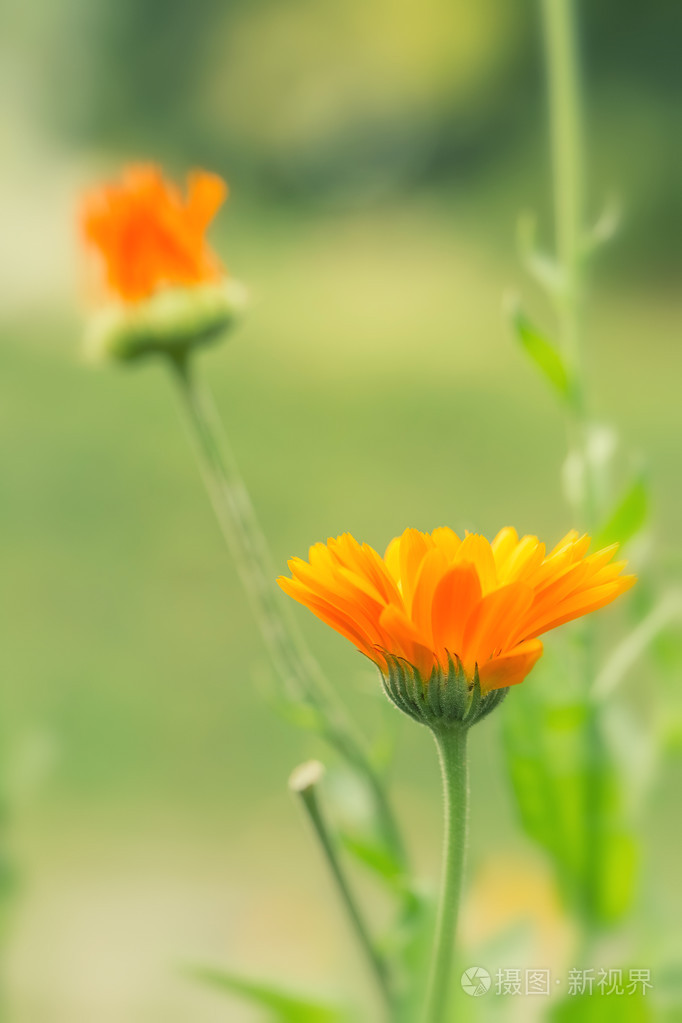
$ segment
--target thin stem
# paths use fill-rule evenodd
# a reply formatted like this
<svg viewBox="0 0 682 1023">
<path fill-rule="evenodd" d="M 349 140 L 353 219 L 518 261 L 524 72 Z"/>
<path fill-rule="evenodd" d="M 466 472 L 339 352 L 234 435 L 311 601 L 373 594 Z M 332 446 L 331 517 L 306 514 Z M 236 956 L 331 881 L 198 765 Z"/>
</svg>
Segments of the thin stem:
<svg viewBox="0 0 682 1023">
<path fill-rule="evenodd" d="M 376 948 L 349 884 L 337 853 L 336 847 L 325 821 L 317 795 L 317 786 L 322 774 L 322 765 L 313 761 L 303 765 L 294 772 L 290 781 L 290 786 L 300 797 L 327 862 L 348 917 L 357 939 L 372 971 L 390 1019 L 396 1004 L 396 998 L 388 965 Z"/>
<path fill-rule="evenodd" d="M 682 591 L 676 590 L 666 594 L 659 603 L 625 638 L 615 650 L 595 681 L 592 692 L 592 697 L 596 704 L 611 696 L 628 671 L 656 638 L 674 621 L 682 620 Z"/>
<path fill-rule="evenodd" d="M 190 370 L 189 358 L 185 357 L 172 361 L 179 392 L 196 445 L 203 476 L 219 523 L 229 547 L 270 655 L 273 666 L 290 697 L 303 700 L 318 711 L 324 736 L 365 778 L 375 801 L 380 826 L 386 843 L 403 869 L 407 871 L 407 858 L 403 841 L 383 784 L 348 718 L 333 698 L 321 669 L 309 651 L 278 595 L 268 547 L 235 460 L 225 439 L 219 419 L 208 394 L 197 382 Z"/>
<path fill-rule="evenodd" d="M 583 464 L 584 480 L 579 511 L 583 526 L 591 532 L 597 524 L 599 513 L 596 485 L 588 451 L 590 426 L 583 352 L 584 254 L 585 214 L 585 178 L 580 79 L 574 0 L 542 0 L 550 105 L 550 124 L 552 143 L 557 256 L 564 285 L 557 309 L 562 345 L 572 378 L 573 392 L 567 423 L 569 447 L 578 453 Z M 587 713 L 583 729 L 583 738 L 586 775 L 584 801 L 585 846 L 581 895 L 585 927 L 592 931 L 601 891 L 603 863 L 603 829 L 601 815 L 604 796 L 604 762 L 606 753 L 598 706 L 588 697 Z M 585 691 L 589 694 L 596 674 L 597 633 L 594 621 L 586 620 L 583 625 L 583 671 Z"/>
<path fill-rule="evenodd" d="M 453 970 L 453 950 L 462 885 L 468 818 L 468 793 L 467 728 L 458 726 L 434 734 L 439 755 L 444 787 L 444 848 L 441 889 L 429 983 L 422 1023 L 441 1023 L 446 1013 L 450 978 Z"/>
<path fill-rule="evenodd" d="M 572 382 L 572 397 L 567 425 L 569 446 L 580 454 L 584 464 L 585 482 L 581 513 L 586 529 L 594 525 L 597 510 L 595 488 L 587 454 L 589 424 L 583 346 L 585 180 L 579 63 L 573 0 L 542 0 L 548 80 L 557 261 L 560 267 L 563 285 L 557 306 L 561 344 Z"/>
</svg>

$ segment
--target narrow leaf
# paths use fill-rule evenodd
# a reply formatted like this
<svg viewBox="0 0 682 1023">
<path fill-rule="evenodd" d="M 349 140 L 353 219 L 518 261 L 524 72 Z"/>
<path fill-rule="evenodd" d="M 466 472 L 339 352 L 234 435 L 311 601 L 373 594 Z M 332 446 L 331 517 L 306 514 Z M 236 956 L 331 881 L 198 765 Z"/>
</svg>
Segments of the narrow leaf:
<svg viewBox="0 0 682 1023">
<path fill-rule="evenodd" d="M 194 967 L 186 971 L 188 975 L 201 982 L 239 997 L 270 1011 L 272 1018 L 280 1023 L 343 1023 L 349 1019 L 340 1008 L 321 999 L 307 996 L 292 992 L 272 982 L 245 977 L 235 972 L 211 967 Z"/>
<path fill-rule="evenodd" d="M 509 774 L 523 826 L 532 839 L 545 849 L 552 860 L 564 900 L 580 914 L 587 914 L 594 923 L 610 924 L 623 917 L 630 907 L 635 884 L 637 860 L 626 803 L 628 788 L 600 720 L 593 720 L 594 711 L 577 688 L 540 686 L 526 683 L 509 703 L 504 719 L 504 735 Z"/>
<path fill-rule="evenodd" d="M 517 305 L 511 307 L 510 318 L 518 340 L 527 354 L 561 397 L 565 400 L 569 400 L 571 389 L 569 375 L 561 355 L 555 346 L 530 322 Z"/>
<path fill-rule="evenodd" d="M 646 485 L 643 477 L 639 476 L 634 481 L 615 508 L 600 532 L 595 542 L 597 547 L 607 546 L 613 543 L 625 544 L 637 534 L 645 525 L 648 515 L 648 494 Z"/>
<path fill-rule="evenodd" d="M 342 832 L 340 837 L 344 847 L 354 858 L 393 887 L 401 887 L 402 873 L 401 866 L 384 845 L 365 837 Z"/>
</svg>

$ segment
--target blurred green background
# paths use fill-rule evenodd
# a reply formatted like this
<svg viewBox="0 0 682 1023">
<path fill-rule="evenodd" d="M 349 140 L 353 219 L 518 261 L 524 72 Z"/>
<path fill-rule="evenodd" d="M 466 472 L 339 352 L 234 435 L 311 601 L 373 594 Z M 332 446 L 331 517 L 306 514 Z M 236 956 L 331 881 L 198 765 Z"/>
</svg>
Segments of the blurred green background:
<svg viewBox="0 0 682 1023">
<path fill-rule="evenodd" d="M 228 963 L 290 981 L 347 988 L 365 983 L 320 858 L 286 789 L 287 774 L 299 760 L 322 751 L 267 708 L 268 664 L 206 500 L 168 380 L 160 368 L 92 370 L 80 360 L 82 277 L 72 218 L 79 189 L 134 158 L 156 159 L 179 175 L 196 164 L 225 175 L 233 192 L 212 239 L 233 274 L 249 285 L 253 305 L 242 328 L 202 360 L 272 547 L 277 569 L 316 540 L 347 530 L 381 548 L 408 524 L 427 530 L 443 523 L 492 534 L 508 522 L 553 542 L 572 525 L 560 491 L 563 425 L 551 398 L 512 340 L 500 314 L 504 289 L 524 287 L 514 241 L 518 213 L 536 211 L 544 244 L 551 245 L 550 184 L 541 36 L 535 3 L 494 0 L 293 0 L 288 1 L 10 0 L 3 10 L 0 307 L 0 535 L 2 566 L 2 753 L 10 810 L 5 841 L 19 868 L 19 893 L 6 947 L 10 1018 L 21 1023 L 209 1023 L 258 1017 L 180 977 L 175 967 L 189 961 Z M 588 358 L 597 417 L 618 426 L 626 454 L 646 460 L 653 493 L 653 578 L 662 584 L 680 576 L 680 306 L 680 7 L 674 0 L 638 5 L 601 0 L 581 6 L 591 207 L 595 219 L 611 194 L 625 210 L 621 234 L 593 268 Z M 528 962 L 565 971 L 566 929 L 553 903 L 547 867 L 516 824 L 494 719 L 476 730 L 473 755 L 472 853 L 463 940 L 472 949 L 509 919 L 532 920 Z M 300 625 L 371 738 L 394 733 L 396 800 L 422 873 L 434 877 L 440 852 L 439 778 L 429 737 L 385 706 L 373 671 L 352 648 L 300 609 Z M 680 939 L 679 755 L 663 755 L 644 824 L 643 912 L 636 925 L 651 934 L 652 968 Z M 673 721 L 681 701 L 649 668 L 630 673 L 627 686 L 651 712 Z M 609 611 L 614 637 L 628 620 L 627 609 Z M 547 665 L 527 684 L 552 685 Z"/>
</svg>

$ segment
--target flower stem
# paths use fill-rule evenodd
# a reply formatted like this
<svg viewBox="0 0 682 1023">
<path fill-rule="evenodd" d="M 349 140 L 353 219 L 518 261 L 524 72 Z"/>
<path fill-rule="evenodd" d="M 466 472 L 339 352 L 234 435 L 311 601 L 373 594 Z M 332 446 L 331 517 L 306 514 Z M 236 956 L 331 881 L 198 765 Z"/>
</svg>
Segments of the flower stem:
<svg viewBox="0 0 682 1023">
<path fill-rule="evenodd" d="M 396 1004 L 396 997 L 388 965 L 375 946 L 351 889 L 337 853 L 337 849 L 325 821 L 319 802 L 317 793 L 318 783 L 322 773 L 322 766 L 314 761 L 303 765 L 294 772 L 290 781 L 290 786 L 300 797 L 326 859 L 354 932 L 371 968 L 390 1019 Z"/>
<path fill-rule="evenodd" d="M 560 338 L 572 385 L 567 427 L 569 446 L 579 454 L 584 466 L 584 488 L 580 511 L 584 528 L 593 528 L 597 512 L 594 481 L 587 453 L 589 425 L 583 347 L 585 176 L 583 150 L 580 75 L 574 13 L 575 0 L 542 0 L 546 58 L 549 90 L 549 112 L 552 152 L 554 206 L 557 257 L 563 284 L 557 303 Z"/>
<path fill-rule="evenodd" d="M 453 949 L 462 884 L 468 819 L 468 794 L 467 727 L 458 726 L 434 733 L 439 756 L 444 786 L 444 848 L 441 889 L 428 990 L 422 1023 L 440 1023 L 445 1019 L 450 979 L 453 967 Z"/>
<path fill-rule="evenodd" d="M 294 700 L 302 700 L 316 712 L 322 735 L 364 777 L 373 797 L 384 841 L 401 867 L 407 871 L 407 858 L 402 837 L 382 782 L 368 756 L 361 739 L 331 693 L 321 669 L 309 651 L 278 597 L 273 569 L 266 540 L 260 528 L 247 490 L 223 433 L 221 423 L 208 394 L 197 382 L 191 370 L 190 356 L 184 356 L 171 360 L 181 399 L 195 441 L 202 472 L 219 524 L 235 562 L 275 669 L 287 694 Z"/>
<path fill-rule="evenodd" d="M 583 318 L 585 262 L 585 178 L 580 79 L 575 10 L 577 0 L 542 0 L 550 105 L 557 260 L 564 284 L 556 307 L 562 344 L 573 384 L 572 397 L 567 420 L 568 444 L 580 457 L 584 474 L 578 511 L 583 527 L 591 533 L 598 524 L 599 512 L 596 481 L 589 451 L 590 423 L 583 352 Z M 606 750 L 599 707 L 590 695 L 596 674 L 597 632 L 593 620 L 583 622 L 583 678 L 587 699 L 587 713 L 582 732 L 586 781 L 584 791 L 584 832 L 585 846 L 583 870 L 582 907 L 586 931 L 592 930 L 598 913 L 603 866 L 603 826 L 601 817 L 604 797 Z"/>
</svg>

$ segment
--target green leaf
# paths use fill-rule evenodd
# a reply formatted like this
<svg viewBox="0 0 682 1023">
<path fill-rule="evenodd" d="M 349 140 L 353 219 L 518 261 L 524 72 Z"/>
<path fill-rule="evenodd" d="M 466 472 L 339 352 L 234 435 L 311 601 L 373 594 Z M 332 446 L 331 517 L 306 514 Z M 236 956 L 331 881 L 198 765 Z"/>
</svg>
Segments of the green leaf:
<svg viewBox="0 0 682 1023">
<path fill-rule="evenodd" d="M 593 984 L 593 991 L 566 997 L 554 1007 L 549 1016 L 551 1023 L 652 1023 L 655 1017 L 651 996 L 638 992 L 630 993 L 627 981 L 628 971 L 622 970 L 624 994 L 608 994 L 608 989 L 603 993 Z"/>
<path fill-rule="evenodd" d="M 343 846 L 353 857 L 370 870 L 393 887 L 399 888 L 403 879 L 401 865 L 391 854 L 384 844 L 373 841 L 371 837 L 353 835 L 341 831 L 340 838 Z"/>
<path fill-rule="evenodd" d="M 559 664 L 554 669 L 556 685 L 525 683 L 508 703 L 503 717 L 506 756 L 512 785 L 524 830 L 547 852 L 553 864 L 563 899 L 577 914 L 595 923 L 610 923 L 623 917 L 631 905 L 637 872 L 637 849 L 630 828 L 626 779 L 605 730 L 603 718 L 568 679 L 564 679 Z"/>
<path fill-rule="evenodd" d="M 316 706 L 302 699 L 298 700 L 275 693 L 268 694 L 268 702 L 271 708 L 286 722 L 304 731 L 320 735 L 325 734 L 328 730 L 328 725 L 324 716 Z"/>
<path fill-rule="evenodd" d="M 644 478 L 640 475 L 634 481 L 615 508 L 595 540 L 596 547 L 601 547 L 616 543 L 623 545 L 635 536 L 643 527 L 647 521 L 649 508 L 648 493 Z"/>
<path fill-rule="evenodd" d="M 572 901 L 575 896 L 582 865 L 582 844 L 581 840 L 582 804 L 585 781 L 580 746 L 580 733 L 585 714 L 584 708 L 578 703 L 553 706 L 548 700 L 545 688 L 526 683 L 506 705 L 504 719 L 504 736 L 510 776 L 522 823 L 528 835 L 547 851 L 554 863 L 565 899 Z"/>
<path fill-rule="evenodd" d="M 292 992 L 274 983 L 245 977 L 235 972 L 211 967 L 193 967 L 186 971 L 188 975 L 201 982 L 244 999 L 269 1011 L 271 1018 L 279 1023 L 348 1023 L 349 1017 L 340 1007 L 324 1000 Z"/>
<path fill-rule="evenodd" d="M 516 303 L 510 310 L 511 322 L 521 346 L 550 383 L 557 393 L 565 400 L 570 400 L 572 390 L 569 374 L 559 350 L 528 320 Z"/>
<path fill-rule="evenodd" d="M 415 888 L 405 891 L 401 910 L 384 944 L 388 953 L 392 952 L 396 959 L 403 964 L 406 985 L 396 1023 L 411 1023 L 421 1017 L 430 965 L 436 910 L 435 901 L 432 894 Z"/>
</svg>

